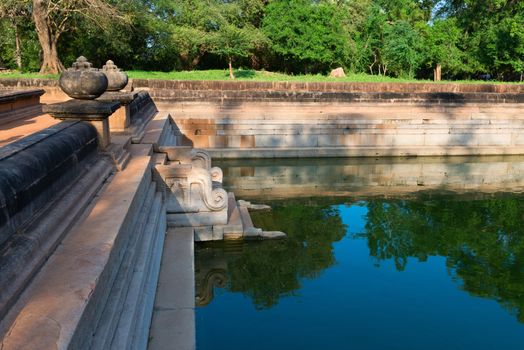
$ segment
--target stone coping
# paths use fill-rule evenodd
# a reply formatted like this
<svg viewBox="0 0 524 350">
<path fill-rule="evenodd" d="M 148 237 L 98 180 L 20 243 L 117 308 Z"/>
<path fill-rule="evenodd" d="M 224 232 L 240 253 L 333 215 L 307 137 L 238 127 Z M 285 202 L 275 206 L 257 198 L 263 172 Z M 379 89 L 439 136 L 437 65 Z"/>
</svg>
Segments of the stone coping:
<svg viewBox="0 0 524 350">
<path fill-rule="evenodd" d="M 96 136 L 96 130 L 90 125 L 86 123 L 64 123 L 51 127 L 49 131 L 44 130 L 13 143 L 0 150 L 0 223 L 0 244 L 35 217 L 42 208 L 53 200 L 59 191 L 72 181 L 81 170 L 79 163 L 95 154 L 97 149 Z"/>
<path fill-rule="evenodd" d="M 132 79 L 133 88 L 165 89 L 178 90 L 217 90 L 240 91 L 277 91 L 342 92 L 369 92 L 430 93 L 442 92 L 463 93 L 524 93 L 524 84 L 478 84 L 444 83 L 409 83 L 339 82 L 268 82 L 246 81 L 209 81 L 165 80 L 143 79 Z"/>
<path fill-rule="evenodd" d="M 75 342 L 88 343 L 93 331 L 92 327 L 96 322 L 98 306 L 105 304 L 107 286 L 112 284 L 118 267 L 115 263 L 127 232 L 141 200 L 145 188 L 150 182 L 151 145 L 131 145 L 133 157 L 125 171 L 116 175 L 107 186 L 83 221 L 79 222 L 68 234 L 34 279 L 21 298 L 23 305 L 2 343 L 2 349 L 45 349 L 88 348 L 80 346 Z"/>
<path fill-rule="evenodd" d="M 499 93 L 475 92 L 371 92 L 299 91 L 253 91 L 209 90 L 205 91 L 195 90 L 180 90 L 166 88 L 148 90 L 154 101 L 162 103 L 169 102 L 222 103 L 232 107 L 232 103 L 255 102 L 290 102 L 307 103 L 336 102 L 354 102 L 361 103 L 365 102 L 376 103 L 424 103 L 433 105 L 443 103 L 463 104 L 470 103 L 481 103 L 485 104 L 502 103 L 524 103 L 524 93 Z"/>
<path fill-rule="evenodd" d="M 65 121 L 58 124 L 34 133 L 27 136 L 17 141 L 0 148 L 0 161 L 4 159 L 12 156 L 52 136 L 61 131 L 70 127 L 79 122 L 80 121 Z"/>
<path fill-rule="evenodd" d="M 288 82 L 282 81 L 274 82 L 240 81 L 170 80 L 144 79 L 130 79 L 128 86 L 135 88 L 188 90 L 219 90 L 242 91 L 293 91 L 370 92 L 443 92 L 466 93 L 524 93 L 524 84 L 493 84 L 487 83 L 483 84 L 415 82 L 411 83 L 383 82 Z M 26 87 L 58 87 L 58 80 L 52 79 L 28 78 L 0 78 L 0 87 L 7 88 Z"/>
<path fill-rule="evenodd" d="M 106 102 L 110 102 L 117 101 L 124 105 L 131 103 L 134 99 L 138 96 L 139 92 L 135 92 L 115 91 L 106 91 L 105 93 L 96 99 L 97 101 Z"/>
<path fill-rule="evenodd" d="M 41 89 L 36 89 L 32 90 L 14 90 L 16 91 L 8 90 L 0 90 L 0 103 L 8 103 L 23 99 L 34 97 L 38 97 L 42 96 L 45 92 L 45 90 Z"/>
<path fill-rule="evenodd" d="M 93 100 L 82 100 L 73 99 L 64 102 L 46 105 L 43 108 L 44 113 L 48 113 L 57 118 L 62 119 L 98 120 L 105 119 L 120 107 L 120 102 L 105 102 Z"/>
</svg>

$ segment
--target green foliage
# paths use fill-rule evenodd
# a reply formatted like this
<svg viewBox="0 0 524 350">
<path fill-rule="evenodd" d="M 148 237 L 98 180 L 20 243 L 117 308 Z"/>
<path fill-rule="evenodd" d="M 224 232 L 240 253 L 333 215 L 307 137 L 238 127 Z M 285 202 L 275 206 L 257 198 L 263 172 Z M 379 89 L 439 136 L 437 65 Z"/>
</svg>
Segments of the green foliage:
<svg viewBox="0 0 524 350">
<path fill-rule="evenodd" d="M 408 22 L 401 20 L 385 27 L 384 34 L 385 42 L 383 50 L 383 59 L 384 71 L 387 72 L 388 67 L 397 77 L 405 77 L 412 78 L 423 59 L 422 50 L 422 41 L 419 35 Z"/>
<path fill-rule="evenodd" d="M 263 24 L 263 30 L 272 42 L 272 48 L 276 55 L 283 59 L 288 70 L 294 72 L 324 72 L 336 66 L 345 65 L 348 59 L 348 38 L 344 30 L 342 15 L 335 4 L 328 2 L 314 2 L 306 0 L 293 0 L 289 1 L 271 1 L 266 8 Z"/>
<path fill-rule="evenodd" d="M 524 70 L 524 1 L 502 0 L 270 0 L 110 0 L 110 4 L 116 8 L 122 20 L 106 22 L 102 30 L 98 18 L 69 13 L 67 30 L 60 37 L 58 45 L 59 55 L 67 65 L 79 55 L 85 55 L 98 67 L 110 58 L 126 69 L 138 69 L 163 71 L 224 68 L 224 61 L 235 61 L 236 66 L 294 73 L 327 73 L 330 69 L 340 66 L 351 72 L 395 77 L 432 79 L 432 70 L 439 63 L 447 79 L 471 79 L 487 73 L 500 81 L 520 81 Z M 16 58 L 21 56 L 23 69 L 35 70 L 40 61 L 39 45 L 31 19 L 31 0 L 5 0 L 0 3 L 0 63 L 12 69 L 17 66 Z M 21 48 L 16 54 L 14 28 L 18 29 Z M 53 15 L 57 21 L 63 13 L 59 11 Z"/>
<path fill-rule="evenodd" d="M 247 26 L 239 28 L 231 24 L 226 24 L 222 26 L 209 37 L 210 52 L 222 57 L 227 58 L 229 62 L 236 58 L 248 57 L 256 47 L 261 47 L 267 43 L 265 36 L 253 27 Z"/>
<path fill-rule="evenodd" d="M 455 74 L 465 69 L 463 61 L 463 54 L 459 46 L 461 37 L 461 33 L 454 18 L 450 18 L 448 19 L 438 19 L 427 28 L 426 37 L 424 44 L 426 52 L 426 64 L 431 68 L 438 64 L 440 64 L 445 72 L 449 72 L 451 74 Z"/>
</svg>

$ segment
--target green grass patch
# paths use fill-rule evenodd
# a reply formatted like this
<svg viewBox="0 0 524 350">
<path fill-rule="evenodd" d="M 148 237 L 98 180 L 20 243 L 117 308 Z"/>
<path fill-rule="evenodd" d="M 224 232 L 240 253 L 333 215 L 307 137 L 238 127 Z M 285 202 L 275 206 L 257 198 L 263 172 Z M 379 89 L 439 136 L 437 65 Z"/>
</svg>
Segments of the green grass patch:
<svg viewBox="0 0 524 350">
<path fill-rule="evenodd" d="M 0 79 L 5 78 L 29 78 L 50 79 L 58 79 L 59 75 L 57 74 L 46 74 L 42 75 L 37 73 L 27 73 L 13 72 L 10 72 L 6 73 L 0 73 Z"/>
<path fill-rule="evenodd" d="M 273 82 L 277 81 L 288 82 L 405 82 L 434 83 L 430 80 L 405 79 L 359 73 L 348 73 L 346 77 L 340 78 L 334 78 L 327 76 L 318 74 L 314 75 L 289 75 L 280 73 L 264 71 L 246 70 L 239 69 L 235 71 L 236 80 L 243 81 L 260 81 Z M 183 71 L 163 72 L 134 70 L 135 71 L 126 71 L 131 79 L 148 79 L 171 80 L 198 80 L 229 81 L 229 74 L 228 70 L 205 70 Z M 26 73 L 11 72 L 0 74 L 0 78 L 29 78 L 58 79 L 59 75 L 41 75 L 37 73 Z M 492 84 L 519 84 L 517 83 L 511 83 L 491 81 L 462 80 L 460 81 L 442 81 L 437 83 Z"/>
</svg>

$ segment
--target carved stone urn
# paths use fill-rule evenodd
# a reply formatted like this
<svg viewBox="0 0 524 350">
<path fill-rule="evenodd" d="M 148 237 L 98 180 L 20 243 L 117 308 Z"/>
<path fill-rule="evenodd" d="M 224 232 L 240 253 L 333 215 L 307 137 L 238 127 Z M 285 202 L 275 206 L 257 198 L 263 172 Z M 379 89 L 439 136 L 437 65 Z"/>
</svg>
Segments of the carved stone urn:
<svg viewBox="0 0 524 350">
<path fill-rule="evenodd" d="M 118 91 L 122 89 L 126 86 L 128 82 L 128 78 L 127 74 L 117 67 L 112 60 L 108 60 L 104 66 L 103 65 L 102 72 L 106 75 L 108 80 L 108 84 L 107 91 Z"/>
<path fill-rule="evenodd" d="M 73 65 L 61 74 L 59 81 L 59 85 L 64 92 L 69 96 L 76 99 L 90 100 L 95 99 L 104 93 L 108 86 L 108 80 L 105 74 L 97 69 L 93 68 L 91 63 L 84 57 L 80 56 Z"/>
</svg>

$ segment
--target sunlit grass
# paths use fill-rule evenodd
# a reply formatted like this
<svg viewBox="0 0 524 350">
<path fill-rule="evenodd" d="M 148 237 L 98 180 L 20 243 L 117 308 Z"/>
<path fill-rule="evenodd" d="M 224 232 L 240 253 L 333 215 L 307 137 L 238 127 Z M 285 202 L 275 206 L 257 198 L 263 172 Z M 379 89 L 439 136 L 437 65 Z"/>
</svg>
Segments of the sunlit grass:
<svg viewBox="0 0 524 350">
<path fill-rule="evenodd" d="M 287 82 L 402 82 L 435 83 L 431 80 L 405 79 L 359 73 L 348 73 L 346 77 L 338 78 L 334 78 L 324 75 L 319 74 L 313 75 L 291 75 L 274 72 L 236 69 L 235 72 L 236 80 L 243 81 L 259 81 L 274 82 L 278 81 Z M 224 81 L 229 81 L 229 70 L 209 70 L 177 71 L 167 72 L 134 70 L 126 72 L 131 79 L 148 79 L 171 80 L 201 80 Z M 41 75 L 37 73 L 29 73 L 9 72 L 0 74 L 0 79 L 5 78 L 27 78 L 58 79 L 58 75 Z M 437 82 L 437 84 L 446 83 L 477 84 L 481 83 L 486 84 L 509 84 L 506 82 L 467 80 L 461 80 L 459 81 L 445 81 Z"/>
</svg>

